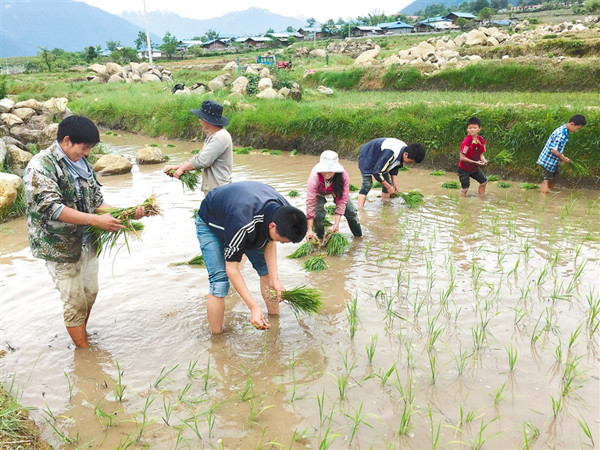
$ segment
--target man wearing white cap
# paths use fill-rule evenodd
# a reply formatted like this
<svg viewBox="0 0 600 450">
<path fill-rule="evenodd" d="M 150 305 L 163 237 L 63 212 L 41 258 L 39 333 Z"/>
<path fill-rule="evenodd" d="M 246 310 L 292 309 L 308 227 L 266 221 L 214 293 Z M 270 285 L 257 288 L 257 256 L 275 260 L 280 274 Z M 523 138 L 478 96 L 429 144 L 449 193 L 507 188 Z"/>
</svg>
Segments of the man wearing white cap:
<svg viewBox="0 0 600 450">
<path fill-rule="evenodd" d="M 334 223 L 331 229 L 332 232 L 339 232 L 339 226 L 342 215 L 346 217 L 351 231 L 356 238 L 362 236 L 362 232 L 358 217 L 356 208 L 349 196 L 349 177 L 347 172 L 339 162 L 337 153 L 327 149 L 320 155 L 320 161 L 312 170 L 307 183 L 306 212 L 308 223 L 306 238 L 308 240 L 316 234 L 321 239 L 324 234 L 325 205 L 328 196 L 332 196 L 336 207 Z"/>
</svg>

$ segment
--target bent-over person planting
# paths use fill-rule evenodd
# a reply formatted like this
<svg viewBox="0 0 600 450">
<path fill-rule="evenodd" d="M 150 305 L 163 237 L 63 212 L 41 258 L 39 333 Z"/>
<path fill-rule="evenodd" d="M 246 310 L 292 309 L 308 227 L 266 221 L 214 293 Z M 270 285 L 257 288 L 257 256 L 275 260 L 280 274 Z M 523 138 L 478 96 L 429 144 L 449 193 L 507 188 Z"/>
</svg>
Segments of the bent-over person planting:
<svg viewBox="0 0 600 450">
<path fill-rule="evenodd" d="M 213 189 L 201 203 L 196 219 L 196 231 L 209 276 L 209 293 L 207 299 L 207 315 L 210 328 L 213 334 L 221 333 L 224 325 L 225 298 L 228 294 L 230 282 L 251 311 L 251 323 L 258 329 L 265 329 L 270 327 L 261 308 L 250 292 L 240 271 L 240 262 L 244 253 L 260 277 L 260 289 L 269 314 L 279 314 L 279 304 L 283 288 L 278 275 L 276 243 L 299 242 L 305 237 L 307 229 L 307 219 L 302 211 L 290 205 L 285 198 L 272 187 L 262 183 L 251 181 L 245 181 L 226 185 Z M 270 288 L 276 291 L 276 299 L 271 300 Z"/>
<path fill-rule="evenodd" d="M 358 198 L 358 208 L 362 208 L 366 201 L 366 197 L 372 187 L 373 181 L 373 177 L 382 184 L 382 198 L 389 199 L 391 195 L 398 191 L 397 178 L 398 171 L 405 164 L 409 165 L 422 162 L 426 152 L 424 147 L 419 144 L 414 144 L 408 145 L 404 142 L 395 138 L 377 138 L 368 142 L 361 147 L 359 154 L 359 166 L 362 176 L 362 183 Z"/>
<path fill-rule="evenodd" d="M 89 224 L 110 232 L 121 230 L 124 226 L 109 213 L 97 214 L 112 208 L 104 202 L 99 183 L 87 159 L 91 150 L 100 140 L 98 130 L 90 119 L 80 116 L 69 116 L 59 124 L 56 142 L 33 157 L 26 168 L 24 176 L 27 226 L 31 250 L 35 257 L 45 260 L 47 268 L 62 299 L 64 323 L 71 338 L 77 347 L 89 347 L 86 330 L 87 323 L 98 292 L 98 266 L 97 249 L 92 235 L 85 230 Z M 145 216 L 144 208 L 140 206 L 135 211 L 134 220 Z"/>
</svg>

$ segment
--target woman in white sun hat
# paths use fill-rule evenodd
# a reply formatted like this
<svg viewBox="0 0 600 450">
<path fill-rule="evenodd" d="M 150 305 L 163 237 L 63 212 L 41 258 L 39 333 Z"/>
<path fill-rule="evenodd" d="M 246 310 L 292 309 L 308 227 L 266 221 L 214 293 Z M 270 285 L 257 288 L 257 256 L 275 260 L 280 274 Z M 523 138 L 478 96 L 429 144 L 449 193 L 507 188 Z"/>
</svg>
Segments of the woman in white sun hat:
<svg viewBox="0 0 600 450">
<path fill-rule="evenodd" d="M 313 167 L 307 183 L 306 212 L 308 223 L 307 240 L 316 235 L 321 239 L 324 234 L 325 205 L 327 201 L 327 197 L 332 196 L 336 206 L 334 223 L 331 232 L 339 232 L 339 224 L 342 216 L 346 217 L 351 231 L 355 237 L 363 236 L 356 208 L 349 196 L 349 177 L 347 172 L 339 162 L 337 153 L 327 149 L 321 154 L 319 163 Z"/>
</svg>

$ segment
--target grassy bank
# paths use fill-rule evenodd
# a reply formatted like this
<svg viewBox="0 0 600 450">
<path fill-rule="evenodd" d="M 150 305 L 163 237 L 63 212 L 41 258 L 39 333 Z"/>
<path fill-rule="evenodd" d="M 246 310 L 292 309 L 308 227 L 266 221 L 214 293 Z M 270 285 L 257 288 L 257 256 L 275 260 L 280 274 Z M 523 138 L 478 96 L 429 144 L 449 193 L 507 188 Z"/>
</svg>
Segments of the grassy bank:
<svg viewBox="0 0 600 450">
<path fill-rule="evenodd" d="M 404 91 L 409 90 L 440 90 L 461 91 L 466 89 L 481 91 L 507 91 L 514 90 L 534 92 L 598 92 L 600 88 L 600 65 L 596 62 L 564 63 L 560 65 L 543 63 L 527 63 L 494 61 L 467 65 L 461 69 L 447 69 L 428 76 L 416 68 L 395 65 L 388 68 L 367 69 L 355 68 L 338 71 L 318 71 L 308 76 L 307 81 L 313 86 L 321 84 L 334 88 L 343 89 L 371 90 L 375 89 Z"/>
<path fill-rule="evenodd" d="M 543 106 L 538 107 L 485 105 L 470 103 L 433 104 L 424 102 L 372 103 L 360 105 L 326 100 L 311 99 L 298 103 L 291 101 L 257 101 L 250 105 L 244 100 L 233 100 L 226 113 L 231 119 L 229 129 L 237 143 L 258 148 L 296 149 L 302 153 L 317 154 L 326 149 L 334 149 L 345 157 L 355 158 L 362 143 L 376 137 L 395 136 L 409 142 L 422 142 L 428 149 L 427 166 L 446 169 L 454 168 L 457 161 L 457 149 L 465 134 L 464 125 L 469 116 L 477 115 L 483 122 L 482 134 L 488 142 L 488 159 L 495 163 L 490 168 L 495 174 L 534 181 L 539 179 L 540 171 L 535 162 L 550 133 L 575 113 L 585 113 L 589 124 L 571 137 L 566 153 L 577 164 L 563 167 L 563 181 L 570 184 L 597 185 L 600 175 L 600 110 L 575 110 L 569 107 Z M 188 109 L 198 106 L 199 98 L 192 96 L 173 96 L 151 97 L 142 102 L 123 94 L 103 97 L 100 101 L 76 101 L 72 106 L 73 110 L 89 116 L 102 125 L 111 128 L 129 130 L 146 134 L 182 138 L 190 138 L 201 133 L 200 124 Z"/>
<path fill-rule="evenodd" d="M 51 448 L 48 444 L 41 440 L 39 436 L 39 431 L 32 420 L 29 417 L 28 413 L 11 394 L 10 385 L 6 391 L 3 383 L 0 387 L 0 448 L 7 449 L 19 449 L 32 448 L 45 450 Z"/>
</svg>

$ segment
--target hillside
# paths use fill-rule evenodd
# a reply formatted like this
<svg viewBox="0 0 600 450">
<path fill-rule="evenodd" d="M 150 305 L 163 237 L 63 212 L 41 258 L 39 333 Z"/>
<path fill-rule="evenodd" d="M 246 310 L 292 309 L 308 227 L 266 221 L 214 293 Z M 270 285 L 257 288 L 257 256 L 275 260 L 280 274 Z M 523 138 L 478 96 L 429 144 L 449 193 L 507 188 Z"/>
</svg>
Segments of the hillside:
<svg viewBox="0 0 600 450">
<path fill-rule="evenodd" d="M 191 19 L 166 11 L 153 11 L 148 13 L 149 29 L 156 34 L 163 37 L 167 30 L 180 39 L 187 39 L 197 36 L 202 36 L 209 30 L 214 30 L 223 35 L 233 35 L 237 36 L 261 34 L 266 32 L 270 28 L 276 31 L 284 31 L 289 25 L 296 29 L 306 25 L 305 20 L 299 18 L 287 17 L 271 13 L 265 9 L 252 7 L 242 11 L 237 11 L 218 17 L 202 20 Z M 121 17 L 139 26 L 143 26 L 144 18 L 142 12 L 132 11 L 123 11 Z"/>
<path fill-rule="evenodd" d="M 54 48 L 61 48 L 68 51 L 79 51 L 90 45 L 106 47 L 106 41 L 120 41 L 123 45 L 132 46 L 140 28 L 122 18 L 81 2 L 71 0 L 53 1 L 3 0 L 1 4 L 0 57 L 33 56 L 39 51 L 39 47 Z M 157 35 L 152 38 L 158 39 Z"/>
<path fill-rule="evenodd" d="M 429 5 L 442 3 L 449 6 L 458 6 L 463 0 L 415 0 L 400 11 L 403 14 L 410 15 L 414 15 L 418 11 L 424 9 Z"/>
</svg>

